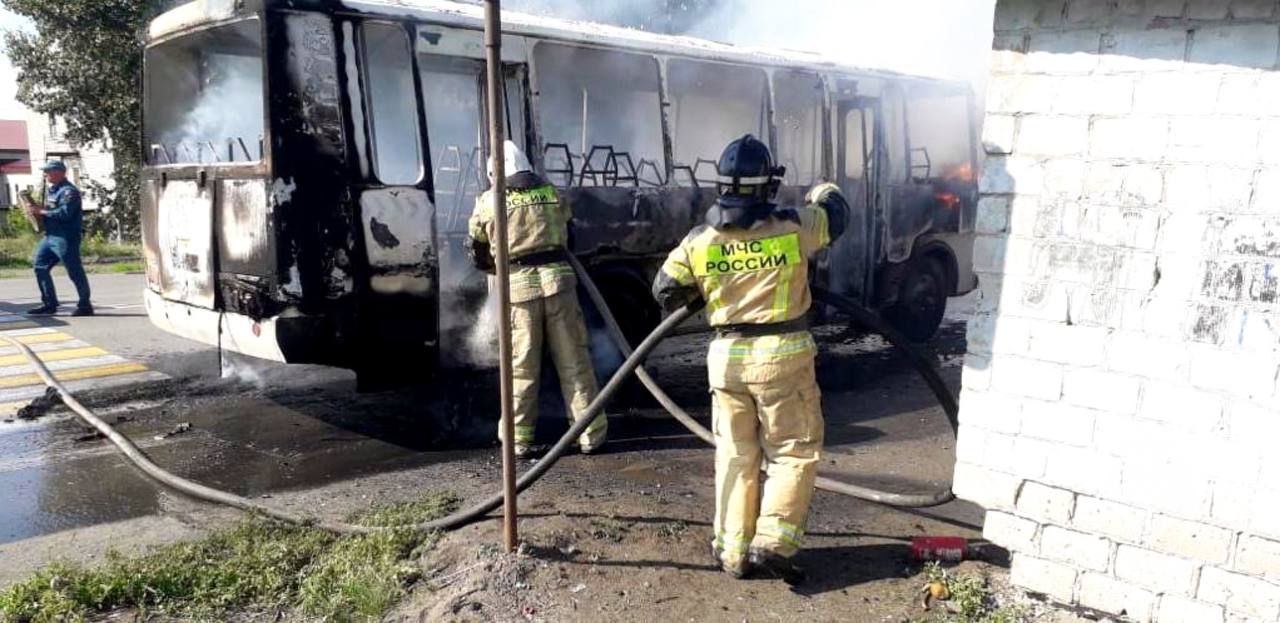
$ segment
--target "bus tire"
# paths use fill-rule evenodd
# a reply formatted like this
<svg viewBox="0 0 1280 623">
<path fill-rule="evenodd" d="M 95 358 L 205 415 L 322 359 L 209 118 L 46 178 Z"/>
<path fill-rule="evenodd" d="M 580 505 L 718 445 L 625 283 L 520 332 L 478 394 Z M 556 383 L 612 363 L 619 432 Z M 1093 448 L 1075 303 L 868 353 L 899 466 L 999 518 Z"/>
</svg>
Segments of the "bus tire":
<svg viewBox="0 0 1280 623">
<path fill-rule="evenodd" d="M 884 317 L 893 327 L 915 342 L 926 342 L 935 335 L 941 323 L 946 307 L 949 290 L 946 269 L 936 257 L 920 256 L 912 259 L 900 284 L 896 301 L 884 311 Z"/>
</svg>

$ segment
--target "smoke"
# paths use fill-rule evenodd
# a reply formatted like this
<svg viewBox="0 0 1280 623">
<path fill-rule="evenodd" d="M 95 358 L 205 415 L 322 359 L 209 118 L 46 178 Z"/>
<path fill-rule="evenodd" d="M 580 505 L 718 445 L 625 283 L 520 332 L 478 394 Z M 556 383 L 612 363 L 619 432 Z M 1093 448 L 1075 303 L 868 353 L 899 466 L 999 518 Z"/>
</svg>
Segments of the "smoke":
<svg viewBox="0 0 1280 623">
<path fill-rule="evenodd" d="M 986 79 L 988 57 L 991 47 L 994 0 L 791 0 L 785 3 L 755 0 L 508 0 L 503 6 L 512 10 L 565 18 L 586 20 L 673 34 L 685 34 L 739 45 L 815 52 L 848 65 L 967 80 L 973 84 L 980 95 Z"/>
<path fill-rule="evenodd" d="M 691 30 L 692 35 L 739 44 L 815 52 L 849 65 L 968 80 L 976 85 L 985 84 L 987 60 L 991 46 L 994 0 L 900 0 L 893 2 L 878 0 L 792 0 L 782 3 L 747 0 L 724 0 L 710 15 Z"/>
<path fill-rule="evenodd" d="M 488 368 L 496 367 L 498 362 L 498 346 L 497 323 L 498 302 L 493 277 L 484 278 L 483 274 L 473 269 L 460 257 L 451 262 L 442 262 L 442 273 L 440 309 L 441 353 L 446 365 L 453 367 Z"/>
<path fill-rule="evenodd" d="M 201 87 L 198 98 L 179 124 L 161 136 L 161 142 L 167 145 L 199 146 L 196 157 L 203 162 L 212 162 L 218 158 L 239 161 L 258 159 L 258 139 L 262 133 L 262 75 L 257 57 L 226 56 L 212 56 L 207 71 L 209 76 Z M 239 143 L 228 145 L 228 140 L 243 139 L 248 155 L 241 149 Z M 220 151 L 215 155 L 206 144 L 211 142 Z"/>
<path fill-rule="evenodd" d="M 221 355 L 221 378 L 234 380 L 260 389 L 267 388 L 268 382 L 264 375 L 266 364 L 252 358 L 240 356 L 230 351 L 224 351 Z"/>
<path fill-rule="evenodd" d="M 165 153 L 158 162 L 216 162 L 257 160 L 261 156 L 259 143 L 263 133 L 263 79 L 260 43 L 255 22 L 246 22 L 183 37 L 152 48 L 147 52 L 147 81 L 150 91 L 146 101 L 145 132 L 148 143 L 163 145 Z"/>
</svg>

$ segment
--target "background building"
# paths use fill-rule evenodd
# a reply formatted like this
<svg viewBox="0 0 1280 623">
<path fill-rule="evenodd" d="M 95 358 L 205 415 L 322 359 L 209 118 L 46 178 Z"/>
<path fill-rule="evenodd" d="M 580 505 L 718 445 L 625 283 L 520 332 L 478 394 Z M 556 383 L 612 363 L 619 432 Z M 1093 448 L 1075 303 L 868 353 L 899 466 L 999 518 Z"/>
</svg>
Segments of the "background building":
<svg viewBox="0 0 1280 623">
<path fill-rule="evenodd" d="M 89 189 L 89 182 L 95 181 L 110 188 L 113 183 L 114 160 L 109 150 L 100 145 L 73 145 L 65 136 L 65 123 L 56 117 L 29 111 L 27 125 L 30 143 L 30 157 L 32 162 L 42 163 L 50 159 L 61 159 L 67 164 L 69 179 L 83 190 L 83 204 L 85 210 L 96 210 L 98 205 Z"/>
<path fill-rule="evenodd" d="M 970 325 L 955 490 L 987 508 L 987 537 L 1013 551 L 1013 582 L 1056 599 L 1143 621 L 1280 621 L 1280 394 L 1276 382 L 1280 359 L 1280 137 L 1280 14 L 1275 0 L 998 0 L 985 125 L 986 160 L 975 263 L 982 283 L 978 313 Z"/>
<path fill-rule="evenodd" d="M 25 122 L 18 120 L 0 120 L 0 209 L 6 209 L 15 203 L 19 192 L 38 183 L 38 177 L 33 170 L 29 152 L 29 142 Z"/>
</svg>

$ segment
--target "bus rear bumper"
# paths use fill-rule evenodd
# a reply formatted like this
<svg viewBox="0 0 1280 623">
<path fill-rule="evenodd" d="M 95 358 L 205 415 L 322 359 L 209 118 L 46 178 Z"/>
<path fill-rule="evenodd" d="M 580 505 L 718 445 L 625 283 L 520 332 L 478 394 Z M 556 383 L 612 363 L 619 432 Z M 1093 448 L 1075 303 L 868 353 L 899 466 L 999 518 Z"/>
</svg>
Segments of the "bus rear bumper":
<svg viewBox="0 0 1280 623">
<path fill-rule="evenodd" d="M 279 340 L 281 324 L 287 324 L 291 319 L 281 315 L 258 320 L 242 315 L 201 308 L 166 299 L 148 288 L 144 293 L 145 308 L 152 323 L 167 332 L 202 343 L 258 358 L 281 362 L 290 362 Z"/>
</svg>

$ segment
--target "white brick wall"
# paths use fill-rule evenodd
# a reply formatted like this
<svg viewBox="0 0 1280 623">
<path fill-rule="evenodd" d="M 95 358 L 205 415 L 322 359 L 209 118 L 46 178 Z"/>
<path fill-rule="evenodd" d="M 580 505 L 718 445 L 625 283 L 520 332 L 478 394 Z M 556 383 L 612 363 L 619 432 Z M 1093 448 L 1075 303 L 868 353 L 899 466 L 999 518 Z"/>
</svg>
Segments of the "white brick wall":
<svg viewBox="0 0 1280 623">
<path fill-rule="evenodd" d="M 1190 561 L 1173 556 L 1135 547 L 1121 545 L 1118 549 L 1115 562 L 1115 576 L 1120 579 L 1142 587 L 1169 594 L 1189 595 L 1193 594 L 1199 566 Z"/>
<path fill-rule="evenodd" d="M 1280 28 L 1278 0 L 998 0 L 984 143 L 988 156 L 982 179 L 975 263 L 981 285 L 964 372 L 956 492 L 990 509 L 983 535 L 1013 552 L 1013 582 L 1057 600 L 1143 621 L 1280 621 L 1280 387 Z"/>
<path fill-rule="evenodd" d="M 1085 573 L 1080 576 L 1077 601 L 1082 605 L 1094 609 L 1123 615 L 1130 619 L 1138 621 L 1150 621 L 1156 600 L 1156 594 L 1107 575 L 1098 573 Z"/>
</svg>

